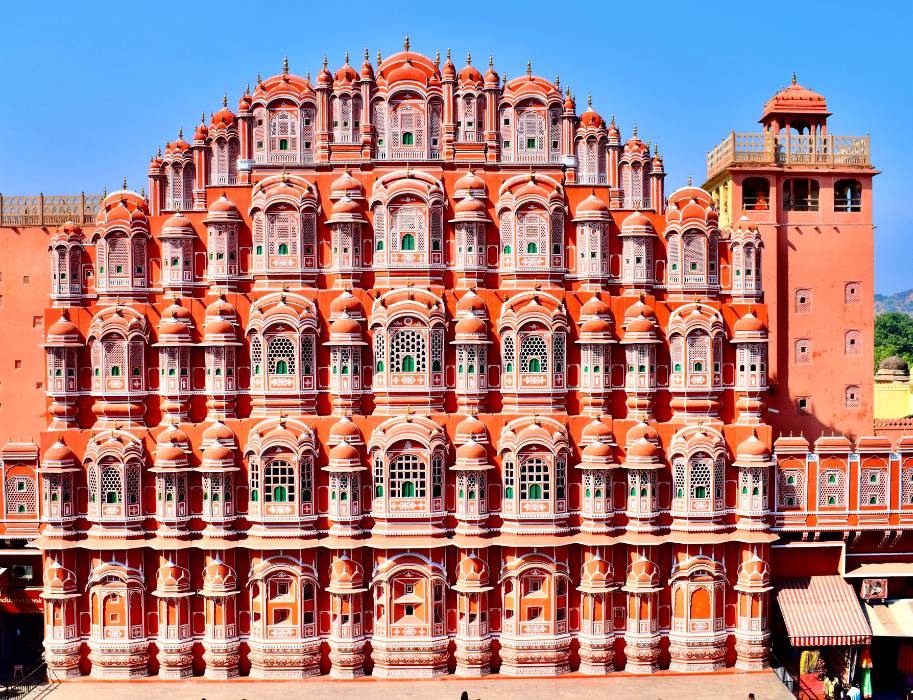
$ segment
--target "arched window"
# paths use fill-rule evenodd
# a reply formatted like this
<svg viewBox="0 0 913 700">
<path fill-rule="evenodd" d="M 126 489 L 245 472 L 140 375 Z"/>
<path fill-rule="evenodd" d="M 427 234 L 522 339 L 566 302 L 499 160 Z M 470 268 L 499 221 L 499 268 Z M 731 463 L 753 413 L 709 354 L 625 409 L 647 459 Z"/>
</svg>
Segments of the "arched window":
<svg viewBox="0 0 913 700">
<path fill-rule="evenodd" d="M 389 478 L 390 498 L 426 498 L 426 466 L 418 455 L 409 453 L 396 456 L 390 463 Z"/>
<path fill-rule="evenodd" d="M 411 251 L 415 250 L 415 239 L 414 235 L 410 233 L 407 233 L 402 235 L 401 242 L 401 250 L 406 251 Z"/>
<path fill-rule="evenodd" d="M 414 133 L 410 131 L 403 131 L 402 134 L 402 145 L 407 146 L 414 146 Z"/>
<path fill-rule="evenodd" d="M 268 363 L 269 373 L 275 375 L 286 375 L 295 374 L 295 359 L 294 344 L 291 339 L 284 337 L 278 337 L 268 340 Z"/>
<path fill-rule="evenodd" d="M 550 470 L 548 462 L 544 459 L 536 457 L 531 457 L 522 460 L 520 464 L 520 499 L 525 500 L 548 500 L 550 496 Z"/>
<path fill-rule="evenodd" d="M 539 335 L 528 335 L 523 337 L 521 342 L 520 363 L 520 371 L 525 373 L 544 372 L 548 372 L 548 353 L 547 344 L 545 338 Z"/>
<path fill-rule="evenodd" d="M 427 348 L 424 334 L 417 330 L 407 329 L 394 332 L 391 343 L 391 372 L 424 372 L 426 367 Z"/>
<path fill-rule="evenodd" d="M 742 205 L 743 209 L 751 211 L 764 211 L 769 210 L 770 202 L 770 186 L 767 178 L 757 177 L 749 177 L 743 182 L 742 189 Z"/>
<path fill-rule="evenodd" d="M 784 181 L 783 194 L 783 206 L 785 211 L 812 212 L 818 211 L 819 205 L 819 185 L 817 181 L 809 178 L 791 178 Z"/>
<path fill-rule="evenodd" d="M 267 463 L 264 469 L 263 490 L 265 503 L 283 503 L 295 501 L 295 469 L 289 461 L 282 459 L 273 459 Z"/>
<path fill-rule="evenodd" d="M 862 188 L 860 181 L 853 179 L 843 179 L 837 181 L 834 186 L 834 203 L 835 211 L 840 212 L 861 212 Z"/>
</svg>

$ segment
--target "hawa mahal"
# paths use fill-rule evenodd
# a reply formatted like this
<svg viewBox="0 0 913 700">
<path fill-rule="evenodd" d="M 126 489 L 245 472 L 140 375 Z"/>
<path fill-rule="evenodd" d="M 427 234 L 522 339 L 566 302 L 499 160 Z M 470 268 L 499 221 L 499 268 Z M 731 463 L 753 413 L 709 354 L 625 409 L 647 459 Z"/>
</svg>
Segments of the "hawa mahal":
<svg viewBox="0 0 913 700">
<path fill-rule="evenodd" d="M 56 677 L 256 678 L 465 676 L 759 669 L 768 665 L 776 577 L 842 573 L 887 549 L 907 553 L 913 511 L 913 438 L 866 437 L 872 432 L 872 177 L 867 137 L 833 137 L 824 98 L 794 82 L 766 103 L 759 134 L 732 134 L 708 155 L 707 184 L 666 190 L 663 156 L 637 133 L 576 102 L 569 88 L 527 71 L 509 79 L 492 67 L 429 58 L 409 49 L 397 54 L 302 77 L 284 69 L 245 91 L 233 112 L 227 103 L 152 157 L 145 188 L 91 197 L 0 199 L 4 244 L 22 252 L 19 271 L 4 263 L 2 316 L 21 341 L 5 349 L 1 414 L 13 437 L 3 450 L 3 537 L 35 548 L 33 609 L 42 611 L 46 661 Z"/>
</svg>

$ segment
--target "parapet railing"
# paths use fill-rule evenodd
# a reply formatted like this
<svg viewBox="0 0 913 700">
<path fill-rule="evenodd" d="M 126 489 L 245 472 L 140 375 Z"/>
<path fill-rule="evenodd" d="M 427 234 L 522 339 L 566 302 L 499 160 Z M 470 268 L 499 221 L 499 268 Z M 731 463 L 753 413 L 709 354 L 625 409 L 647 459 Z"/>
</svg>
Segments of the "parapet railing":
<svg viewBox="0 0 913 700">
<path fill-rule="evenodd" d="M 103 199 L 103 195 L 81 193 L 77 195 L 46 195 L 42 193 L 36 196 L 5 196 L 0 193 L 0 226 L 14 227 L 33 226 L 58 226 L 70 221 L 81 226 L 93 224 Z"/>
<path fill-rule="evenodd" d="M 871 166 L 870 157 L 870 136 L 809 135 L 766 133 L 732 133 L 707 154 L 707 179 L 711 178 L 730 165 L 737 163 L 749 163 L 779 165 L 783 164 Z"/>
</svg>

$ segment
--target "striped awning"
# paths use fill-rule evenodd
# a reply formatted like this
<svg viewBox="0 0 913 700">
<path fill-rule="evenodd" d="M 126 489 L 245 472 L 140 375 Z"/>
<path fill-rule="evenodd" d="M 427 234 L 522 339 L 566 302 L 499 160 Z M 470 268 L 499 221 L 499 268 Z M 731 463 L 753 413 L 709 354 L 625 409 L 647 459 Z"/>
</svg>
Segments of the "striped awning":
<svg viewBox="0 0 913 700">
<path fill-rule="evenodd" d="M 871 643 L 872 633 L 853 587 L 839 575 L 784 579 L 777 587 L 777 600 L 783 616 L 791 644 L 796 647 L 867 645 Z"/>
</svg>

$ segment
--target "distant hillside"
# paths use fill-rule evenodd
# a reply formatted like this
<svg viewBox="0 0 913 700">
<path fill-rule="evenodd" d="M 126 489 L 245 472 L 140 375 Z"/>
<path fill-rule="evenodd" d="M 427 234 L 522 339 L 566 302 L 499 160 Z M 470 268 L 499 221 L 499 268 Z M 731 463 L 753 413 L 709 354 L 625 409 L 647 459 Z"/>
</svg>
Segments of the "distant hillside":
<svg viewBox="0 0 913 700">
<path fill-rule="evenodd" d="M 875 313 L 879 314 L 887 312 L 899 312 L 913 315 L 913 289 L 887 295 L 875 294 Z"/>
</svg>

